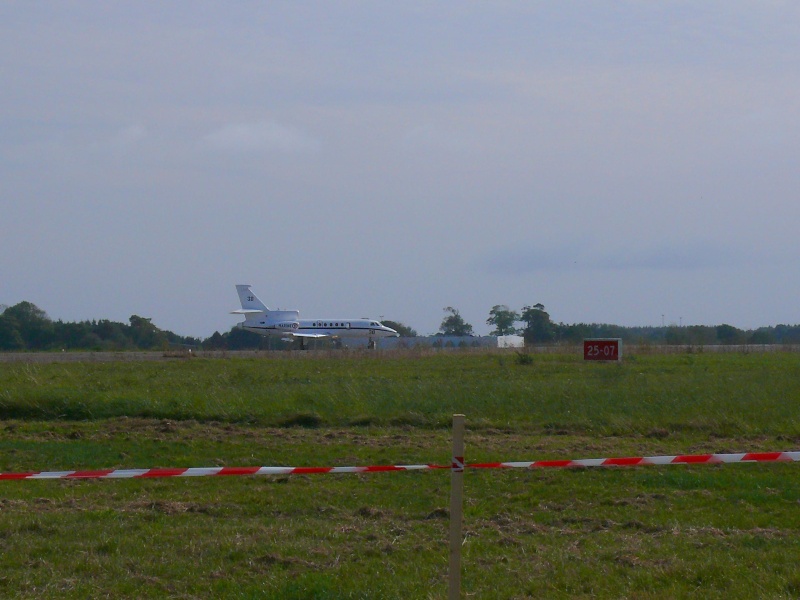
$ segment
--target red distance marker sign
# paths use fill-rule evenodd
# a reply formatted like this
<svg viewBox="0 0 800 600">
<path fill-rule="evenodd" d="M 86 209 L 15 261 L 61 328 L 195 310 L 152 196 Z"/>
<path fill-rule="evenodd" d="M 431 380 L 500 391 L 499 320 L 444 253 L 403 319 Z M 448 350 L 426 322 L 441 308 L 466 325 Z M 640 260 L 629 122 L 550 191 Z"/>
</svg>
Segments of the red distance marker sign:
<svg viewBox="0 0 800 600">
<path fill-rule="evenodd" d="M 619 361 L 622 357 L 622 344 L 621 339 L 615 338 L 604 338 L 602 339 L 585 339 L 583 348 L 584 354 L 584 360 L 603 361 Z"/>
</svg>

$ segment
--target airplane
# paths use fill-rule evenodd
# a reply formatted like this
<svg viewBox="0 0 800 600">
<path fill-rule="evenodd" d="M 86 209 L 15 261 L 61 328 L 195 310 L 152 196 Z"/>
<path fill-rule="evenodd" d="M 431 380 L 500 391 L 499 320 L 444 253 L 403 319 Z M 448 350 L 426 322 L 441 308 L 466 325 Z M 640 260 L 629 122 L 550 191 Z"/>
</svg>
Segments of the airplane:
<svg viewBox="0 0 800 600">
<path fill-rule="evenodd" d="M 376 338 L 399 337 L 398 331 L 383 325 L 379 321 L 368 319 L 337 318 L 299 319 L 299 310 L 271 310 L 263 304 L 251 290 L 251 285 L 237 284 L 236 288 L 242 308 L 231 312 L 231 314 L 244 315 L 246 320 L 239 323 L 237 327 L 266 336 L 279 336 L 285 341 L 291 341 L 296 338 L 300 339 L 302 349 L 306 339 L 315 339 L 328 337 L 345 338 L 368 338 L 370 347 L 374 347 Z"/>
</svg>

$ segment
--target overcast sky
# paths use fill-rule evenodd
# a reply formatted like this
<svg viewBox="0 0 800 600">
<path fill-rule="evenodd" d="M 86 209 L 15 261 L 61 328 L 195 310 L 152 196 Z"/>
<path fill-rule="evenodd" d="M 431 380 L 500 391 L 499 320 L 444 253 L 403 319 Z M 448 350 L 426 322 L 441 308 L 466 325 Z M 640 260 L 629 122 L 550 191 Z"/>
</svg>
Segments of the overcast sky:
<svg viewBox="0 0 800 600">
<path fill-rule="evenodd" d="M 639 325 L 727 323 L 744 329 L 800 321 L 800 8 L 796 1 L 568 1 L 118 2 L 0 1 L 0 305 L 31 301 L 57 320 L 127 319 L 134 313 L 178 334 L 206 337 L 235 325 L 236 283 L 248 283 L 270 308 L 300 309 L 302 317 L 379 317 L 403 322 L 422 334 L 435 333 L 451 305 L 481 334 L 491 306 L 544 304 L 554 321 Z"/>
</svg>

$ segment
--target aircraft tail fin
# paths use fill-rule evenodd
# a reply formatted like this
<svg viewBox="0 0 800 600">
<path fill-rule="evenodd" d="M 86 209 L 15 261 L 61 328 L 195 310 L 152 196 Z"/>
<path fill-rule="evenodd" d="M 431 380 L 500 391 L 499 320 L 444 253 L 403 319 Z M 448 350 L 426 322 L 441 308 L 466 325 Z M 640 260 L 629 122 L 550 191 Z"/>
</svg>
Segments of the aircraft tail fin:
<svg viewBox="0 0 800 600">
<path fill-rule="evenodd" d="M 238 314 L 247 314 L 259 312 L 267 313 L 269 310 L 250 289 L 251 285 L 237 284 L 236 289 L 241 303 L 242 309 L 241 311 L 234 311 Z"/>
</svg>

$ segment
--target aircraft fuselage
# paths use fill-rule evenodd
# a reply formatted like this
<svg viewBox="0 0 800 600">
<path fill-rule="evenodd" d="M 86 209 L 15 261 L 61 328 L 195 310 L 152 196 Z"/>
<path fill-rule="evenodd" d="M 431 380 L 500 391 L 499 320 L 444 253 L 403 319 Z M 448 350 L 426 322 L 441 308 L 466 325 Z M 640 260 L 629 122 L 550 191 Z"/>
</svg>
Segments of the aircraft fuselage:
<svg viewBox="0 0 800 600">
<path fill-rule="evenodd" d="M 397 331 L 382 325 L 379 321 L 359 319 L 296 319 L 298 320 L 274 321 L 265 320 L 253 321 L 246 321 L 238 325 L 242 328 L 262 335 L 287 336 L 330 337 L 350 338 L 359 337 L 381 338 L 386 337 L 397 337 Z"/>
</svg>

